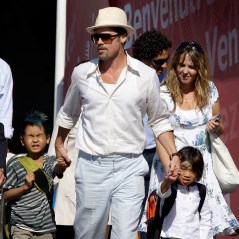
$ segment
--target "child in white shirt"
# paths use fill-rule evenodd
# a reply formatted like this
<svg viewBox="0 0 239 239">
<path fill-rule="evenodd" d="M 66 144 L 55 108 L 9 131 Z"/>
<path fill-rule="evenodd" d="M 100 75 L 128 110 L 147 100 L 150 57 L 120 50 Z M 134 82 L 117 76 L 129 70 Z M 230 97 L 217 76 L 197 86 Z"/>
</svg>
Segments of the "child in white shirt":
<svg viewBox="0 0 239 239">
<path fill-rule="evenodd" d="M 204 163 L 202 155 L 198 149 L 189 146 L 181 149 L 179 153 L 181 156 L 181 170 L 176 169 L 172 176 L 166 175 L 165 179 L 160 184 L 157 193 L 161 199 L 160 210 L 160 215 L 162 218 L 163 206 L 169 198 L 173 191 L 174 191 L 176 197 L 171 208 L 163 220 L 160 238 L 195 239 L 208 239 L 213 238 L 211 220 L 211 214 L 205 193 L 204 194 L 204 199 L 202 199 L 199 188 L 204 187 L 205 192 L 205 186 L 196 182 L 200 180 L 203 173 Z M 201 203 L 201 207 L 199 210 L 200 200 L 204 200 Z"/>
</svg>

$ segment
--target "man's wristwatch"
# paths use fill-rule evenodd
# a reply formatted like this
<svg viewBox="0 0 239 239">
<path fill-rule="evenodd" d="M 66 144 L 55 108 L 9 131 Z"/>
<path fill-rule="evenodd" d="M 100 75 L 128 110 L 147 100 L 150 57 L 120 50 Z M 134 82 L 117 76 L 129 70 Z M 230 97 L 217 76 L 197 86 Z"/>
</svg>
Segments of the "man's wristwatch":
<svg viewBox="0 0 239 239">
<path fill-rule="evenodd" d="M 174 156 L 178 156 L 181 160 L 181 155 L 177 152 L 175 153 L 171 153 L 173 154 L 169 155 L 170 161 L 172 160 Z"/>
</svg>

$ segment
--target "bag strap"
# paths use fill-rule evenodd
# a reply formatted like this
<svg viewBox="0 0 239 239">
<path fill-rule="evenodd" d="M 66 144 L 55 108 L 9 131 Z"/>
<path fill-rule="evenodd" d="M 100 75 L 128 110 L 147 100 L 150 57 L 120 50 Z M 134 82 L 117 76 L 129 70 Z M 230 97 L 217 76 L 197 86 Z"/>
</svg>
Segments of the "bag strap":
<svg viewBox="0 0 239 239">
<path fill-rule="evenodd" d="M 34 184 L 39 191 L 43 193 L 49 193 L 50 189 L 50 183 L 48 179 L 48 177 L 44 170 L 43 170 L 36 164 L 34 160 L 29 157 L 25 156 L 24 156 L 17 158 L 18 160 L 22 165 L 28 173 L 33 172 L 35 175 L 35 179 Z"/>
<path fill-rule="evenodd" d="M 206 186 L 202 184 L 198 183 L 195 184 L 197 185 L 199 192 L 200 200 L 198 209 L 199 215 L 200 213 L 205 200 L 206 194 Z"/>
<path fill-rule="evenodd" d="M 147 214 L 146 216 L 147 220 L 148 220 L 153 217 L 155 217 L 158 200 L 160 200 L 160 199 L 157 194 L 155 189 L 148 197 L 147 202 Z"/>
<path fill-rule="evenodd" d="M 155 189 L 150 195 L 148 199 L 147 212 L 147 219 L 146 224 L 148 225 L 147 228 L 147 239 L 158 239 L 160 235 L 161 231 L 160 220 L 161 220 L 159 212 L 160 205 L 160 201 L 161 201 L 160 197 L 157 194 Z"/>
<path fill-rule="evenodd" d="M 20 156 L 22 157 L 17 158 L 18 160 L 26 170 L 28 173 L 33 172 L 40 168 L 39 165 L 37 165 L 30 157 L 24 156 Z"/>
<path fill-rule="evenodd" d="M 166 217 L 172 208 L 174 204 L 177 194 L 177 184 L 176 182 L 171 185 L 171 191 L 172 191 L 171 195 L 167 198 L 165 200 L 162 210 L 161 217 L 164 218 Z"/>
<path fill-rule="evenodd" d="M 154 239 L 156 239 L 160 238 L 160 236 L 164 219 L 167 216 L 171 209 L 174 204 L 177 194 L 177 184 L 176 182 L 171 185 L 171 191 L 172 191 L 171 195 L 167 198 L 165 199 L 164 204 L 162 208 L 161 217 L 159 214 L 159 208 L 160 200 L 158 200 L 157 208 L 158 210 L 156 212 L 155 219 L 157 223 L 156 231 L 154 237 Z"/>
</svg>

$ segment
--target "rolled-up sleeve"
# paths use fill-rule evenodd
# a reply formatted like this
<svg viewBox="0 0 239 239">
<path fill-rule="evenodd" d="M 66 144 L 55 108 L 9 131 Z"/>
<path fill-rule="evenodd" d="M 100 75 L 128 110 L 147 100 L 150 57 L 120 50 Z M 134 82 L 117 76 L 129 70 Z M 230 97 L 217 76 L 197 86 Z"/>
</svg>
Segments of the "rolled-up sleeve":
<svg viewBox="0 0 239 239">
<path fill-rule="evenodd" d="M 79 87 L 79 83 L 75 69 L 72 74 L 72 78 L 71 84 L 67 92 L 64 103 L 59 112 L 57 116 L 57 124 L 62 127 L 65 128 L 69 129 L 73 128 L 77 121 L 81 113 L 81 107 L 82 105 L 81 100 L 81 96 Z"/>
<path fill-rule="evenodd" d="M 173 129 L 171 124 L 169 120 L 170 115 L 161 98 L 160 93 L 160 84 L 156 72 L 154 77 L 150 82 L 147 95 L 147 112 L 149 120 L 148 123 L 149 125 L 152 129 L 157 139 L 160 134 L 161 134 L 168 131 L 172 131 Z"/>
</svg>

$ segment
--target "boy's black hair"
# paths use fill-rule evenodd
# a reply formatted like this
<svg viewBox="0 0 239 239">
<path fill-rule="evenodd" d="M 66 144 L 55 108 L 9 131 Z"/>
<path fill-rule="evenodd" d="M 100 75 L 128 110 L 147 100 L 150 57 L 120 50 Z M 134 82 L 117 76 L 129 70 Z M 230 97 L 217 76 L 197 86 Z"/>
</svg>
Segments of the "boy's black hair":
<svg viewBox="0 0 239 239">
<path fill-rule="evenodd" d="M 133 45 L 132 49 L 133 57 L 141 61 L 146 60 L 151 60 L 154 58 L 164 50 L 168 50 L 167 49 L 172 47 L 172 42 L 164 35 L 160 32 L 153 28 L 152 30 L 144 32 L 144 33 L 137 38 Z"/>
<path fill-rule="evenodd" d="M 23 122 L 22 127 L 20 133 L 22 137 L 25 133 L 25 130 L 28 125 L 34 126 L 35 125 L 39 126 L 44 128 L 46 135 L 50 134 L 49 127 L 49 125 L 48 116 L 42 112 L 41 112 L 37 110 L 30 110 L 32 111 L 28 112 Z"/>
<path fill-rule="evenodd" d="M 185 162 L 189 162 L 192 166 L 193 173 L 194 172 L 195 172 L 197 176 L 197 181 L 199 181 L 203 175 L 204 163 L 203 157 L 200 151 L 196 148 L 189 146 L 187 146 L 183 148 L 178 152 L 181 156 L 181 163 Z"/>
</svg>

